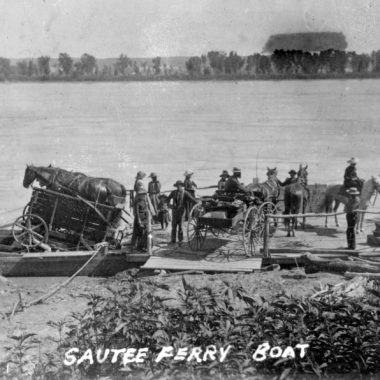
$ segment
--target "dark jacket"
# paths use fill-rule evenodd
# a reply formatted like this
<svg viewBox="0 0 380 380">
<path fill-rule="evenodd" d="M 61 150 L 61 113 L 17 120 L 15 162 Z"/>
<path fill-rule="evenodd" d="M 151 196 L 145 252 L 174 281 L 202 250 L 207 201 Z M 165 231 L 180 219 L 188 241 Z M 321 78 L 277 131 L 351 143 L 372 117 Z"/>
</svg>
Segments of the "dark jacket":
<svg viewBox="0 0 380 380">
<path fill-rule="evenodd" d="M 173 200 L 173 211 L 177 213 L 182 213 L 186 210 L 185 209 L 187 203 L 193 203 L 193 204 L 197 203 L 197 201 L 190 193 L 185 190 L 184 191 L 174 190 L 169 195 L 168 200 L 168 204 L 172 198 Z"/>
<path fill-rule="evenodd" d="M 249 194 L 249 192 L 244 186 L 240 184 L 240 182 L 238 178 L 234 176 L 230 176 L 226 182 L 225 187 L 225 191 L 228 193 L 240 193 Z"/>
<path fill-rule="evenodd" d="M 290 177 L 286 178 L 284 182 L 279 181 L 279 183 L 282 187 L 287 186 L 289 185 L 297 182 L 297 178 L 295 177 L 293 178 Z"/>
<path fill-rule="evenodd" d="M 344 177 L 344 181 L 349 180 L 356 179 L 357 177 L 357 169 L 355 165 L 349 165 L 345 170 Z"/>
<path fill-rule="evenodd" d="M 357 210 L 359 209 L 360 201 L 359 197 L 357 196 L 353 197 L 350 197 L 345 207 L 345 212 L 348 213 L 353 213 Z"/>
<path fill-rule="evenodd" d="M 218 185 L 218 190 L 225 190 L 225 188 L 227 180 L 226 178 L 223 178 L 219 180 Z"/>
<path fill-rule="evenodd" d="M 137 194 L 134 200 L 133 209 L 133 210 L 136 222 L 140 224 L 146 225 L 148 221 L 149 206 L 148 205 L 147 195 L 145 194 Z"/>
<path fill-rule="evenodd" d="M 161 190 L 161 185 L 159 181 L 157 180 L 158 181 L 153 181 L 149 182 L 148 187 L 148 193 L 151 194 L 159 194 Z"/>
</svg>

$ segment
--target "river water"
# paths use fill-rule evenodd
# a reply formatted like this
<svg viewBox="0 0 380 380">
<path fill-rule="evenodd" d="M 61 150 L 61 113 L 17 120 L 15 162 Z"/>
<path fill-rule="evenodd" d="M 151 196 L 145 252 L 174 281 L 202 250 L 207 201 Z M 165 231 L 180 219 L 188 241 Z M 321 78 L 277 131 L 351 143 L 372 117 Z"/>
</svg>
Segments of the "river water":
<svg viewBox="0 0 380 380">
<path fill-rule="evenodd" d="M 21 207 L 30 199 L 31 190 L 21 187 L 26 163 L 41 166 L 52 164 L 61 168 L 84 172 L 92 176 L 111 177 L 131 188 L 137 171 L 156 171 L 165 189 L 171 189 L 174 182 L 182 177 L 187 168 L 195 171 L 194 181 L 200 186 L 215 185 L 222 170 L 238 166 L 242 168 L 242 181 L 247 184 L 256 176 L 264 180 L 267 166 L 278 168 L 280 179 L 285 179 L 288 171 L 302 163 L 309 164 L 309 183 L 341 183 L 347 159 L 352 156 L 360 157 L 359 175 L 364 178 L 380 173 L 380 80 L 315 80 L 311 81 L 261 81 L 157 82 L 75 83 L 0 83 L 0 214 L 0 220 L 4 221 L 12 215 L 3 212 Z"/>
</svg>

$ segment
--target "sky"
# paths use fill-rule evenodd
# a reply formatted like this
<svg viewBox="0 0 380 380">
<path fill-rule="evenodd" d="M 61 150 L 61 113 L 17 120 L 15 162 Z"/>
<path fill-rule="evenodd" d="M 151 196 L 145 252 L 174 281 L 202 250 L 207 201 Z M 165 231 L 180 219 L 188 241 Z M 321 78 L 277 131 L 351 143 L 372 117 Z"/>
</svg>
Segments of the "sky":
<svg viewBox="0 0 380 380">
<path fill-rule="evenodd" d="M 0 56 L 10 58 L 37 57 L 43 55 L 55 57 L 64 51 L 74 57 L 87 53 L 99 58 L 116 57 L 126 53 L 129 57 L 180 56 L 188 56 L 204 54 L 211 50 L 235 51 L 242 56 L 262 51 L 266 41 L 270 35 L 281 33 L 330 31 L 343 33 L 346 37 L 349 51 L 368 52 L 380 49 L 380 1 L 374 0 L 0 0 Z"/>
</svg>

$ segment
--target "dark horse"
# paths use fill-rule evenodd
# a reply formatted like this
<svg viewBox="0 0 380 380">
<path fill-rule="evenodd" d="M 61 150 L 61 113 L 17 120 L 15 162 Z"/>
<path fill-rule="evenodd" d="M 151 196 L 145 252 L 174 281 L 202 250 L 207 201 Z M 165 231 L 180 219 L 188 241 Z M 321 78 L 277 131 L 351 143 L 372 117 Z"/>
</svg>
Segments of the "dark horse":
<svg viewBox="0 0 380 380">
<path fill-rule="evenodd" d="M 307 178 L 308 174 L 307 170 L 308 164 L 304 167 L 300 164 L 299 170 L 297 174 L 297 182 L 289 185 L 285 187 L 284 195 L 284 199 L 285 207 L 284 215 L 289 214 L 297 214 L 301 211 L 304 215 L 309 200 L 308 197 L 308 193 L 306 189 L 307 183 Z M 285 221 L 288 231 L 287 236 L 290 237 L 291 236 L 290 231 L 292 231 L 292 235 L 295 237 L 294 228 L 297 228 L 297 218 L 293 217 L 290 221 L 287 217 Z M 303 228 L 305 228 L 306 219 L 303 217 Z"/>
<path fill-rule="evenodd" d="M 68 171 L 50 166 L 48 167 L 36 167 L 32 165 L 27 165 L 24 176 L 23 185 L 27 189 L 36 179 L 42 187 L 43 185 L 48 189 L 74 196 L 78 195 L 87 200 L 113 206 L 125 202 L 126 190 L 123 185 L 111 179 L 105 178 L 99 178 L 89 177 L 82 173 Z"/>
</svg>

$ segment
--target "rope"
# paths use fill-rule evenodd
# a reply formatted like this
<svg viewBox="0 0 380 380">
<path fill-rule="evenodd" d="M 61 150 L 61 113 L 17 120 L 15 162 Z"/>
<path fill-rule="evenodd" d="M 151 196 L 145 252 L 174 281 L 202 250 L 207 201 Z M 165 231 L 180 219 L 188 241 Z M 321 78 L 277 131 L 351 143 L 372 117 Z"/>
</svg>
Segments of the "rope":
<svg viewBox="0 0 380 380">
<path fill-rule="evenodd" d="M 69 279 L 55 287 L 54 289 L 40 297 L 31 301 L 28 303 L 24 305 L 22 305 L 21 298 L 19 294 L 19 299 L 13 308 L 12 314 L 11 314 L 10 318 L 13 316 L 17 309 L 20 304 L 24 309 L 40 303 L 57 293 L 60 289 L 66 286 L 76 277 L 84 270 L 103 248 L 107 246 L 107 243 L 100 243 L 97 249 L 87 261 L 87 262 L 80 267 Z"/>
</svg>

